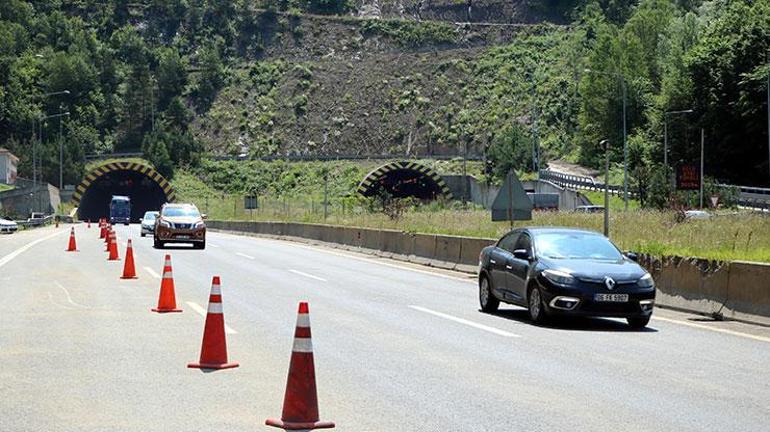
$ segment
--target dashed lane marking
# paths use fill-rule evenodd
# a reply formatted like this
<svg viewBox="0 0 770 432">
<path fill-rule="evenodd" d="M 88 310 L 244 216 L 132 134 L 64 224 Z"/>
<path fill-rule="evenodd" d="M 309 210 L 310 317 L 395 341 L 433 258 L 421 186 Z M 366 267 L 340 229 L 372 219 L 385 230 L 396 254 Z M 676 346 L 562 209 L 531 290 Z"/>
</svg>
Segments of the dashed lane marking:
<svg viewBox="0 0 770 432">
<path fill-rule="evenodd" d="M 327 280 L 323 278 L 306 273 L 297 270 L 291 269 L 288 270 L 288 271 L 295 274 L 314 279 L 319 281 L 326 282 L 327 282 Z"/>
<path fill-rule="evenodd" d="M 245 254 L 238 252 L 235 253 L 235 254 L 242 257 L 252 260 L 256 259 L 255 258 L 255 257 Z"/>
<path fill-rule="evenodd" d="M 221 246 L 214 244 L 208 243 L 208 246 L 215 248 L 219 248 Z"/>
<path fill-rule="evenodd" d="M 152 269 L 150 267 L 146 267 L 145 265 L 144 269 L 153 277 L 157 279 L 161 279 L 161 276 Z"/>
<path fill-rule="evenodd" d="M 207 315 L 207 311 L 201 306 L 194 302 L 189 301 L 185 302 L 194 310 L 199 314 L 205 317 Z M 226 324 L 225 325 L 225 332 L 228 334 L 237 334 L 237 332 Z"/>
<path fill-rule="evenodd" d="M 652 315 L 652 319 L 692 327 L 731 335 L 760 341 L 770 343 L 770 338 L 726 329 L 715 327 L 684 321 Z"/>
<path fill-rule="evenodd" d="M 462 324 L 478 329 L 486 331 L 504 337 L 512 337 L 516 338 L 521 336 L 516 334 L 481 324 L 461 318 L 439 312 L 419 306 L 411 305 L 409 307 L 413 309 Z"/>
</svg>

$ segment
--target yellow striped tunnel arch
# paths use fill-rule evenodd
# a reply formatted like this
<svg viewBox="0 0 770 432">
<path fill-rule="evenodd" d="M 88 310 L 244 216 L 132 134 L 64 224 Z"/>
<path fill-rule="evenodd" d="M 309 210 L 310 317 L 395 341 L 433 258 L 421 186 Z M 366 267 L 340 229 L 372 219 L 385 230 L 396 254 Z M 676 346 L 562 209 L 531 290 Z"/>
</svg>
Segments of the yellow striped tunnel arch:
<svg viewBox="0 0 770 432">
<path fill-rule="evenodd" d="M 102 176 L 115 171 L 134 171 L 142 174 L 156 182 L 165 193 L 168 202 L 175 202 L 175 192 L 169 182 L 163 176 L 150 166 L 142 163 L 123 161 L 117 162 L 106 163 L 97 167 L 87 174 L 76 188 L 75 192 L 73 195 L 73 201 L 76 206 L 80 204 L 80 200 L 92 183 Z"/>
<path fill-rule="evenodd" d="M 384 177 L 390 172 L 398 170 L 407 170 L 418 171 L 435 182 L 444 197 L 448 199 L 452 199 L 452 195 L 448 187 L 444 181 L 434 170 L 427 166 L 415 162 L 403 161 L 397 161 L 383 165 L 369 173 L 359 185 L 357 191 L 360 195 L 368 196 L 374 193 L 376 186 L 380 181 Z"/>
</svg>

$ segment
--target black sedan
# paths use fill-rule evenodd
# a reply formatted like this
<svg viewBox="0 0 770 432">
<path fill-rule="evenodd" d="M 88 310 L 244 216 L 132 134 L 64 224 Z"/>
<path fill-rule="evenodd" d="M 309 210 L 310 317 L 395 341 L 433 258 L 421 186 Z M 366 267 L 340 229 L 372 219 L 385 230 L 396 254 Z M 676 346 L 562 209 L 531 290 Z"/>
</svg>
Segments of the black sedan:
<svg viewBox="0 0 770 432">
<path fill-rule="evenodd" d="M 631 327 L 644 328 L 651 318 L 655 296 L 655 286 L 651 275 L 635 262 L 635 254 L 625 255 L 603 235 L 590 231 L 562 228 L 524 228 L 514 230 L 503 237 L 494 245 L 483 249 L 480 255 L 479 280 L 479 296 L 481 309 L 486 312 L 495 311 L 501 302 L 527 307 L 531 318 L 535 323 L 541 323 L 552 315 L 565 315 L 619 317 L 626 318 Z"/>
</svg>

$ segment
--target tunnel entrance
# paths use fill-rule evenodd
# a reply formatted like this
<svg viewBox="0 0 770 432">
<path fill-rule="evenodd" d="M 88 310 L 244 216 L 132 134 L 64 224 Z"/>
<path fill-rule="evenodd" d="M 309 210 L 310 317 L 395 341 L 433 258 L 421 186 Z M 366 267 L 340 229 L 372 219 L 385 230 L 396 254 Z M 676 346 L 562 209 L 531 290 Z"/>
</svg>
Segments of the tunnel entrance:
<svg viewBox="0 0 770 432">
<path fill-rule="evenodd" d="M 369 173 L 359 185 L 358 192 L 367 197 L 376 196 L 385 192 L 390 196 L 397 198 L 414 197 L 423 200 L 431 200 L 442 197 L 451 200 L 451 194 L 443 179 L 429 167 L 417 163 L 401 161 L 384 165 Z"/>
<path fill-rule="evenodd" d="M 109 218 L 109 205 L 113 195 L 121 195 L 128 196 L 131 200 L 131 222 L 138 222 L 146 211 L 159 210 L 163 204 L 174 200 L 173 190 L 167 180 L 149 166 L 137 163 L 120 162 L 99 166 L 86 176 L 76 190 L 73 200 L 78 207 L 78 216 L 80 220 L 90 220 L 95 221 L 101 218 Z"/>
</svg>

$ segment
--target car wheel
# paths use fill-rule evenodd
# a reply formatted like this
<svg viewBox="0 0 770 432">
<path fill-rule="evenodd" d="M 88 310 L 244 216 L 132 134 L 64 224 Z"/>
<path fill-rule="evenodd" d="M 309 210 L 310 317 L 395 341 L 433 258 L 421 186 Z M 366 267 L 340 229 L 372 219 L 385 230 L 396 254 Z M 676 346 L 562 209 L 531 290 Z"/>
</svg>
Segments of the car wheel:
<svg viewBox="0 0 770 432">
<path fill-rule="evenodd" d="M 545 322 L 547 317 L 543 302 L 542 295 L 539 287 L 535 286 L 530 290 L 528 298 L 528 304 L 529 314 L 532 321 L 537 324 L 541 324 Z"/>
<path fill-rule="evenodd" d="M 651 319 L 651 315 L 641 317 L 628 317 L 627 320 L 629 326 L 635 329 L 641 329 L 646 327 Z"/>
<path fill-rule="evenodd" d="M 481 276 L 479 284 L 479 300 L 482 312 L 493 312 L 497 310 L 499 306 L 499 300 L 494 297 L 489 280 L 486 276 Z"/>
<path fill-rule="evenodd" d="M 154 238 L 154 248 L 159 249 L 163 248 L 164 246 L 163 242 L 160 241 L 156 238 Z"/>
<path fill-rule="evenodd" d="M 142 237 L 146 237 L 146 234 L 142 232 L 141 234 L 140 232 L 140 236 Z"/>
<path fill-rule="evenodd" d="M 196 243 L 194 243 L 194 248 L 197 249 L 201 249 L 201 250 L 205 249 L 205 240 L 204 242 Z"/>
</svg>

